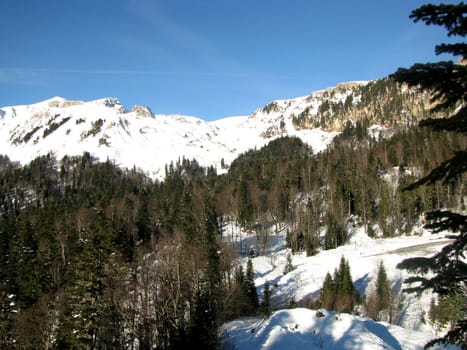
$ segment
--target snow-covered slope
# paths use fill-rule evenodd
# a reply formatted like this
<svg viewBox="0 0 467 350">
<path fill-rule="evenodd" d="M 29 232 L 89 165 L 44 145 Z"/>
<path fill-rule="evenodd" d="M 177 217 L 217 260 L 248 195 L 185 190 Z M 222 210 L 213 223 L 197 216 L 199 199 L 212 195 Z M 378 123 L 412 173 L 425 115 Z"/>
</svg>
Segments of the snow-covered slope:
<svg viewBox="0 0 467 350">
<path fill-rule="evenodd" d="M 226 331 L 224 342 L 224 349 L 249 350 L 282 350 L 299 349 L 316 350 L 321 349 L 344 350 L 422 350 L 425 344 L 433 338 L 431 333 L 409 330 L 401 327 L 380 322 L 375 322 L 370 319 L 351 315 L 325 311 L 320 313 L 314 310 L 302 308 L 275 311 L 268 319 L 256 318 L 248 318 L 236 320 L 227 324 L 222 328 Z M 457 349 L 457 347 L 446 347 L 436 346 L 430 349 Z"/>
<path fill-rule="evenodd" d="M 116 98 L 106 98 L 88 102 L 70 101 L 57 97 L 35 104 L 0 108 L 0 153 L 8 155 L 12 159 L 25 163 L 40 155 L 54 152 L 59 160 L 65 155 L 79 155 L 86 151 L 100 160 L 110 159 L 120 166 L 130 168 L 135 166 L 154 178 L 164 178 L 166 164 L 181 158 L 195 159 L 203 166 L 215 166 L 219 172 L 225 171 L 220 164 L 228 165 L 241 153 L 254 148 L 260 148 L 273 139 L 282 136 L 297 136 L 312 147 L 315 153 L 326 148 L 336 134 L 351 126 L 365 125 L 376 136 L 384 130 L 414 124 L 424 114 L 428 97 L 416 91 L 401 87 L 386 78 L 370 82 L 347 82 L 302 97 L 273 101 L 248 116 L 231 117 L 209 122 L 193 117 L 177 115 L 154 115 L 148 107 L 135 106 L 128 112 Z"/>
<path fill-rule="evenodd" d="M 217 164 L 224 154 L 233 153 L 228 144 L 220 143 L 217 136 L 222 130 L 215 126 L 193 117 L 174 115 L 169 116 L 161 115 L 154 116 L 148 108 L 136 106 L 129 113 L 114 97 L 89 102 L 69 101 L 57 97 L 37 104 L 2 108 L 3 115 L 0 120 L 0 143 L 1 153 L 7 154 L 10 158 L 24 163 L 49 152 L 54 152 L 59 159 L 66 155 L 79 155 L 86 151 L 102 160 L 111 159 L 121 166 L 131 168 L 135 166 L 146 172 L 150 177 L 163 178 L 165 165 L 182 157 L 196 158 L 204 165 Z"/>
<path fill-rule="evenodd" d="M 274 108 L 265 107 L 256 111 L 252 115 L 226 118 L 212 122 L 207 122 L 194 117 L 177 115 L 154 115 L 148 107 L 134 106 L 131 111 L 127 111 L 117 98 L 106 98 L 88 102 L 66 100 L 60 97 L 55 97 L 35 104 L 0 108 L 0 153 L 8 155 L 11 159 L 25 163 L 38 156 L 53 152 L 59 160 L 66 155 L 79 155 L 86 151 L 100 160 L 110 159 L 120 166 L 130 168 L 135 166 L 154 178 L 164 178 L 166 165 L 183 157 L 190 159 L 195 158 L 203 166 L 214 166 L 221 172 L 221 159 L 227 165 L 241 153 L 253 148 L 260 148 L 273 139 L 283 135 L 297 136 L 310 145 L 315 153 L 325 149 L 336 133 L 316 129 L 298 128 L 293 123 L 293 116 L 303 110 L 316 110 L 322 102 L 322 90 L 308 96 L 287 100 L 277 101 L 270 103 Z M 336 101 L 345 97 L 345 92 L 335 94 Z"/>
<path fill-rule="evenodd" d="M 271 305 L 274 310 L 280 310 L 264 321 L 256 318 L 236 320 L 223 326 L 231 343 L 235 344 L 237 350 L 261 349 L 421 349 L 430 340 L 437 337 L 428 319 L 428 312 L 432 294 L 426 291 L 421 295 L 400 293 L 405 286 L 403 282 L 409 275 L 407 271 L 397 269 L 396 265 L 404 259 L 410 257 L 431 255 L 450 241 L 442 234 L 433 234 L 419 227 L 413 231 L 414 235 L 391 238 L 370 239 L 365 233 L 363 228 L 357 225 L 349 229 L 350 239 L 348 244 L 334 249 L 321 251 L 317 255 L 308 257 L 303 253 L 291 255 L 293 270 L 284 274 L 290 250 L 285 246 L 286 224 L 270 235 L 266 247 L 262 247 L 254 234 L 247 234 L 232 222 L 224 226 L 224 240 L 238 248 L 245 256 L 239 260 L 241 264 L 246 264 L 248 251 L 265 252 L 252 259 L 255 276 L 255 283 L 261 300 L 266 280 L 272 288 Z M 342 255 L 349 263 L 354 284 L 360 295 L 370 295 L 374 289 L 379 263 L 383 262 L 394 294 L 398 299 L 399 311 L 394 316 L 393 325 L 375 322 L 369 319 L 342 314 L 336 319 L 336 313 L 326 312 L 326 318 L 317 318 L 314 311 L 302 309 L 286 309 L 292 299 L 299 305 L 305 305 L 317 298 L 327 272 L 333 273 L 338 266 Z"/>
</svg>

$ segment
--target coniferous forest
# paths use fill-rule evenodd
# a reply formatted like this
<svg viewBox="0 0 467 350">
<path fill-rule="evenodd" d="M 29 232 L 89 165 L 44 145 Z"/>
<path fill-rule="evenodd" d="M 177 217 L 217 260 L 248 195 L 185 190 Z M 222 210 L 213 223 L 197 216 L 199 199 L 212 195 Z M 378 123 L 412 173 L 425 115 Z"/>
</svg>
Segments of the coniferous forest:
<svg viewBox="0 0 467 350">
<path fill-rule="evenodd" d="M 349 127 L 327 150 L 315 155 L 299 138 L 284 137 L 272 141 L 264 148 L 247 152 L 233 162 L 227 174 L 217 175 L 214 168 L 203 169 L 195 160 L 183 159 L 166 167 L 166 179 L 162 182 L 154 181 L 135 170 L 122 170 L 110 161 L 98 162 L 89 154 L 57 160 L 51 155 L 38 158 L 26 166 L 20 166 L 4 156 L 0 161 L 0 280 L 1 286 L 0 343 L 3 348 L 67 348 L 174 349 L 196 344 L 202 348 L 217 348 L 218 342 L 217 327 L 228 319 L 268 311 L 258 300 L 250 267 L 245 271 L 234 263 L 239 251 L 221 240 L 225 221 L 234 220 L 253 233 L 267 246 L 271 227 L 277 224 L 288 225 L 287 243 L 292 251 L 312 255 L 323 249 L 330 249 L 346 243 L 346 226 L 352 224 L 364 225 L 368 236 L 412 234 L 414 225 L 422 219 L 425 212 L 449 207 L 463 209 L 464 178 L 454 179 L 448 183 L 409 191 L 402 190 L 441 162 L 466 146 L 466 138 L 460 134 L 415 127 L 404 129 L 389 138 L 377 139 L 366 130 Z"/>
<path fill-rule="evenodd" d="M 433 277 L 412 276 L 405 282 L 418 284 L 412 290 L 434 289 L 439 299 L 434 298 L 428 315 L 434 324 L 452 323 L 452 331 L 431 343 L 453 342 L 465 347 L 465 255 L 466 235 L 465 198 L 466 142 L 465 132 L 466 98 L 465 89 L 466 65 L 441 62 L 399 70 L 390 78 L 367 86 L 385 94 L 386 104 L 360 102 L 359 119 L 342 124 L 343 130 L 327 149 L 317 154 L 297 137 L 279 137 L 260 149 L 250 150 L 234 160 L 225 174 L 217 174 L 215 168 L 202 168 L 195 160 L 183 159 L 167 165 L 164 181 L 153 181 L 137 169 L 120 169 L 112 161 L 100 162 L 89 154 L 58 159 L 51 155 L 39 157 L 24 167 L 0 155 L 0 349 L 183 349 L 188 348 L 217 349 L 221 340 L 217 329 L 223 322 L 242 316 L 271 314 L 270 285 L 265 283 L 262 301 L 258 298 L 251 259 L 244 267 L 236 262 L 236 257 L 265 253 L 274 227 L 287 227 L 287 246 L 293 254 L 303 251 L 308 256 L 346 244 L 349 225 L 362 226 L 369 237 L 413 235 L 421 224 L 435 231 L 452 230 L 452 242 L 432 257 L 405 259 L 399 267 L 414 271 L 433 271 Z M 322 307 L 350 313 L 361 300 L 353 285 L 349 263 L 342 257 L 338 269 L 326 275 L 317 304 Z M 465 6 L 463 2 L 457 5 L 427 5 L 413 11 L 411 19 L 445 27 L 449 35 L 465 37 Z M 431 93 L 432 106 L 417 105 L 418 115 L 404 115 L 405 121 L 401 122 L 403 107 L 394 92 L 392 79 Z M 391 308 L 391 292 L 383 263 L 378 268 L 375 293 L 365 301 L 367 316 L 378 319 Z M 322 106 L 319 120 L 313 120 L 306 112 L 293 120 L 295 127 L 332 127 L 332 116 L 343 118 L 345 110 L 353 101 L 340 104 Z M 255 235 L 259 243 L 259 252 L 239 250 L 223 239 L 225 226 L 233 222 Z M 466 43 L 438 45 L 435 52 L 467 57 Z M 391 129 L 388 135 L 368 128 L 376 119 Z M 294 266 L 289 260 L 285 273 Z M 415 122 L 428 117 L 419 127 Z"/>
</svg>

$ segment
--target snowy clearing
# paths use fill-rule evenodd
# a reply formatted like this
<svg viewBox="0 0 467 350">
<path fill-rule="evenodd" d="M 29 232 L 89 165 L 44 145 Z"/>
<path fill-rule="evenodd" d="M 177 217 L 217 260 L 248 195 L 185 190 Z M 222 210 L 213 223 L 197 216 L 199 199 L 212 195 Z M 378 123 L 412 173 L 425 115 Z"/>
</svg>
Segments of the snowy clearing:
<svg viewBox="0 0 467 350">
<path fill-rule="evenodd" d="M 427 313 L 432 296 L 432 292 L 424 292 L 421 296 L 400 292 L 405 287 L 403 280 L 409 276 L 408 272 L 396 268 L 397 264 L 408 257 L 431 255 L 450 242 L 443 234 L 433 234 L 418 227 L 419 235 L 375 239 L 369 238 L 361 227 L 352 228 L 348 244 L 331 250 L 320 251 L 317 255 L 308 257 L 303 252 L 292 256 L 293 271 L 283 274 L 290 251 L 285 245 L 286 227 L 270 235 L 264 255 L 257 256 L 252 259 L 255 275 L 255 281 L 260 299 L 266 280 L 272 287 L 271 305 L 273 310 L 277 310 L 269 319 L 251 318 L 236 320 L 224 325 L 230 344 L 235 344 L 237 350 L 262 349 L 390 349 L 423 349 L 424 344 L 442 334 L 436 334 L 429 322 Z M 293 298 L 299 306 L 306 306 L 308 302 L 315 300 L 318 296 L 327 272 L 333 273 L 338 266 L 342 256 L 349 261 L 352 277 L 356 288 L 360 295 L 369 295 L 374 288 L 379 262 L 384 263 L 393 294 L 399 298 L 400 308 L 393 325 L 375 322 L 368 318 L 325 311 L 327 316 L 323 318 L 315 317 L 316 311 L 304 308 L 286 309 Z M 240 259 L 240 263 L 245 264 L 247 260 L 247 252 L 251 250 L 258 252 L 262 250 L 254 234 L 247 234 L 234 224 L 230 223 L 224 227 L 224 238 L 245 253 Z"/>
</svg>

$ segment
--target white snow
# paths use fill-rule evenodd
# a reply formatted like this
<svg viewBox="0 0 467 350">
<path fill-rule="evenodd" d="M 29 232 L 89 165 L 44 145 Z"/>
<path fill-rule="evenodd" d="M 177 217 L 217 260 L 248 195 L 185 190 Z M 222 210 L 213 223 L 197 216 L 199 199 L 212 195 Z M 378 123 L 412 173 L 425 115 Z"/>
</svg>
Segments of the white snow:
<svg viewBox="0 0 467 350">
<path fill-rule="evenodd" d="M 362 227 L 357 226 L 350 229 L 351 237 L 348 244 L 331 250 L 320 251 L 317 255 L 308 257 L 303 253 L 292 255 L 292 263 L 294 270 L 284 275 L 284 271 L 290 251 L 285 247 L 285 234 L 287 228 L 285 224 L 277 234 L 271 233 L 265 255 L 256 256 L 252 259 L 255 275 L 255 281 L 260 299 L 266 280 L 272 288 L 272 309 L 279 310 L 266 320 L 255 318 L 239 319 L 223 326 L 237 350 L 261 349 L 423 349 L 423 345 L 437 336 L 428 319 L 429 306 L 432 296 L 432 292 L 426 292 L 421 295 L 400 293 L 405 286 L 403 280 L 409 276 L 408 272 L 395 268 L 405 258 L 417 256 L 430 256 L 450 241 L 441 234 L 432 234 L 420 228 L 416 230 L 420 235 L 373 239 L 369 238 Z M 375 284 L 379 263 L 383 262 L 393 291 L 400 299 L 400 311 L 392 325 L 374 322 L 370 319 L 345 314 L 324 311 L 328 315 L 322 319 L 315 317 L 315 311 L 300 308 L 285 310 L 292 298 L 300 305 L 304 306 L 309 301 L 317 298 L 327 272 L 333 273 L 338 266 L 343 255 L 349 262 L 354 284 L 361 295 L 372 293 Z M 249 249 L 259 252 L 261 248 L 254 234 L 247 234 L 231 222 L 224 226 L 224 240 L 242 249 L 243 255 L 238 261 L 245 265 Z"/>
<path fill-rule="evenodd" d="M 221 167 L 221 163 L 228 165 L 240 154 L 254 148 L 261 148 L 273 139 L 282 136 L 297 136 L 310 146 L 315 153 L 325 149 L 337 133 L 324 131 L 319 129 L 296 129 L 291 119 L 306 110 L 310 116 L 315 115 L 324 98 L 333 102 L 344 101 L 349 94 L 354 93 L 353 87 L 366 84 L 366 82 L 341 83 L 337 87 L 315 92 L 307 96 L 286 100 L 273 101 L 274 108 L 257 110 L 249 116 L 228 117 L 210 123 L 194 117 L 177 115 L 153 115 L 149 108 L 137 106 L 128 112 L 117 98 L 109 97 L 87 102 L 79 101 L 69 101 L 61 97 L 55 97 L 35 104 L 0 108 L 0 153 L 24 164 L 39 156 L 52 152 L 59 159 L 66 155 L 80 155 L 86 152 L 103 161 L 110 159 L 118 165 L 128 168 L 137 167 L 153 178 L 162 179 L 165 175 L 165 166 L 182 158 L 195 159 L 203 166 L 213 166 L 221 173 L 227 171 Z M 95 127 L 98 123 L 103 123 L 100 128 Z M 359 96 L 354 96 L 354 100 L 358 100 Z"/>
<path fill-rule="evenodd" d="M 398 326 L 380 322 L 375 322 L 367 318 L 333 312 L 323 311 L 324 317 L 318 317 L 315 310 L 299 308 L 275 311 L 268 319 L 256 318 L 247 318 L 236 320 L 224 325 L 225 336 L 224 343 L 225 350 L 230 346 L 237 350 L 276 350 L 305 349 L 309 350 L 322 349 L 345 350 L 385 350 L 389 349 L 400 350 L 422 350 L 425 344 L 433 338 L 432 334 L 426 332 L 410 331 Z M 453 345 L 446 348 L 439 346 L 431 349 L 457 349 Z"/>
</svg>

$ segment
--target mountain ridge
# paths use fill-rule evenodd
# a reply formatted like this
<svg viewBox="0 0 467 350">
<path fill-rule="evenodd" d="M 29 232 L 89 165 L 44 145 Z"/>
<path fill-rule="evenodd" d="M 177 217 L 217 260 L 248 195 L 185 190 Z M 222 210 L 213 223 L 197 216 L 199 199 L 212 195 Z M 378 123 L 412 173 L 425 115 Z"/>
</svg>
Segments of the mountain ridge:
<svg viewBox="0 0 467 350">
<path fill-rule="evenodd" d="M 5 107 L 0 108 L 0 147 L 11 159 L 25 163 L 39 156 L 54 152 L 58 159 L 66 155 L 79 155 L 87 151 L 100 160 L 110 159 L 120 166 L 128 168 L 136 167 L 152 178 L 163 179 L 165 175 L 165 166 L 182 158 L 195 159 L 204 167 L 214 166 L 221 174 L 238 155 L 251 149 L 262 147 L 275 138 L 283 136 L 297 136 L 310 146 L 315 153 L 324 150 L 336 135 L 347 127 L 360 123 L 368 127 L 376 124 L 388 129 L 399 124 L 407 125 L 420 119 L 422 113 L 426 113 L 426 96 L 400 86 L 387 79 L 367 82 L 347 82 L 297 98 L 273 101 L 248 116 L 228 117 L 208 122 L 194 116 L 154 114 L 149 107 L 135 105 L 128 112 L 116 97 L 102 98 L 86 102 L 66 99 L 56 96 L 36 104 Z M 377 107 L 367 108 L 377 100 Z"/>
</svg>

